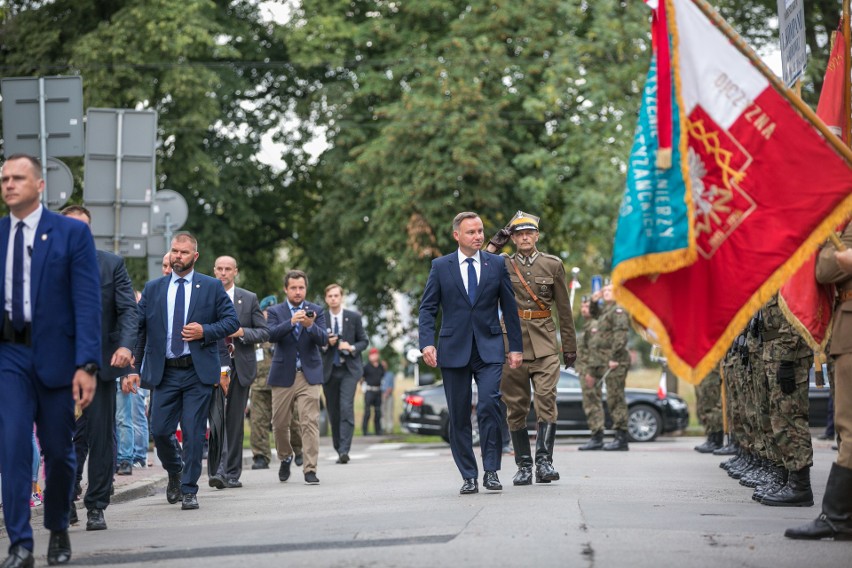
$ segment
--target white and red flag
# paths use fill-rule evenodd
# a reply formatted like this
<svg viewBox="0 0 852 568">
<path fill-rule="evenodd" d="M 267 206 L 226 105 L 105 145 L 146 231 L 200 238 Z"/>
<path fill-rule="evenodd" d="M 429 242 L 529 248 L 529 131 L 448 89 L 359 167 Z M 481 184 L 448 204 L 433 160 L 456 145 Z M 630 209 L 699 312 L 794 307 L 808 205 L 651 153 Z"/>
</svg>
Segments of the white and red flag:
<svg viewBox="0 0 852 568">
<path fill-rule="evenodd" d="M 660 0 L 653 21 L 666 21 L 668 54 L 655 50 L 645 87 L 639 121 L 628 166 L 627 185 L 620 209 L 613 258 L 616 299 L 649 331 L 662 348 L 672 372 L 695 385 L 710 372 L 755 311 L 789 279 L 852 208 L 852 154 L 806 110 L 793 104 L 781 83 L 747 52 L 742 40 L 720 29 L 727 26 L 703 0 Z M 660 134 L 663 120 L 672 126 L 671 168 L 659 167 L 658 152 L 666 146 Z M 668 66 L 671 77 L 659 77 Z"/>
</svg>

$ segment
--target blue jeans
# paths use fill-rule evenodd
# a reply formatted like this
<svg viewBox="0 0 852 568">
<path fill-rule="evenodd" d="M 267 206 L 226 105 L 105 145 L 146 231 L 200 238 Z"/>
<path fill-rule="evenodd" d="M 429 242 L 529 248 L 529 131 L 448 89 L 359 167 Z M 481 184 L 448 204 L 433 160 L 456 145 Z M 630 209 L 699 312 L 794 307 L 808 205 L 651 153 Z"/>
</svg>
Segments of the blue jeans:
<svg viewBox="0 0 852 568">
<path fill-rule="evenodd" d="M 133 444 L 132 461 L 147 465 L 147 458 L 149 434 L 149 428 L 146 410 L 146 404 L 150 392 L 146 389 L 139 388 L 136 394 L 131 394 L 132 407 L 131 412 L 132 416 L 133 438 Z"/>
<path fill-rule="evenodd" d="M 117 443 L 116 454 L 117 464 L 124 462 L 132 462 L 134 455 L 134 433 L 132 412 L 133 394 L 126 394 L 121 391 L 120 383 L 117 383 L 116 400 L 116 437 Z"/>
</svg>

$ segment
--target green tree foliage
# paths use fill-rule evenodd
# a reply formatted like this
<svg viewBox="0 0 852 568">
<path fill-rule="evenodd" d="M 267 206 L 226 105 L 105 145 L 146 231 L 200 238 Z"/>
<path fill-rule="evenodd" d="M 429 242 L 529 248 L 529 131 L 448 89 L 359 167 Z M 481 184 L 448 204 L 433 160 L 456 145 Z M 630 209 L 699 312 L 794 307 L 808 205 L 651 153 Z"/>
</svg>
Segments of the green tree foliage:
<svg viewBox="0 0 852 568">
<path fill-rule="evenodd" d="M 210 274 L 215 256 L 227 254 L 238 258 L 244 284 L 264 295 L 280 288 L 280 269 L 276 267 L 276 253 L 294 230 L 290 220 L 302 213 L 293 178 L 258 161 L 262 137 L 278 128 L 288 107 L 295 78 L 287 63 L 284 45 L 276 39 L 277 25 L 262 20 L 256 1 L 170 0 L 127 1 L 59 0 L 52 2 L 11 2 L 2 27 L 3 76 L 78 74 L 83 75 L 85 107 L 153 109 L 158 113 L 159 141 L 157 168 L 159 188 L 172 188 L 185 196 L 191 213 L 185 228 L 198 235 L 201 253 L 200 268 Z M 145 268 L 131 262 L 137 286 L 144 282 Z"/>
<path fill-rule="evenodd" d="M 388 303 L 390 291 L 399 290 L 418 298 L 432 259 L 455 248 L 449 225 L 456 211 L 478 210 L 490 233 L 503 226 L 518 208 L 542 214 L 542 249 L 562 254 L 567 262 L 600 271 L 610 254 L 615 215 L 622 190 L 623 168 L 638 103 L 636 95 L 648 60 L 647 11 L 637 2 L 532 2 L 427 0 L 418 2 L 346 2 L 304 1 L 289 27 L 292 60 L 302 67 L 324 69 L 322 83 L 296 107 L 300 113 L 325 127 L 330 146 L 317 164 L 319 209 L 308 239 L 318 250 L 335 252 L 310 258 L 315 278 L 338 279 L 358 293 L 360 306 L 371 312 Z"/>
</svg>

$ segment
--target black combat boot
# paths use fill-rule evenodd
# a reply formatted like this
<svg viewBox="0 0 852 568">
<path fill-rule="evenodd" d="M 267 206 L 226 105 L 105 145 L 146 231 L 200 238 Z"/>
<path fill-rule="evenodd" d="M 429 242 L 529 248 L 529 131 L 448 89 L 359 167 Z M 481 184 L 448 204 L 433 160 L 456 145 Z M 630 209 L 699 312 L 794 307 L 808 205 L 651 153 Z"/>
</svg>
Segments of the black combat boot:
<svg viewBox="0 0 852 568">
<path fill-rule="evenodd" d="M 629 449 L 627 432 L 624 430 L 616 430 L 614 440 L 611 442 L 604 445 L 603 450 L 606 451 L 628 451 Z"/>
<path fill-rule="evenodd" d="M 723 436 L 723 432 L 713 432 L 709 433 L 706 441 L 700 445 L 694 447 L 694 450 L 700 453 L 711 453 L 722 447 Z"/>
<path fill-rule="evenodd" d="M 783 466 L 775 465 L 770 466 L 770 473 L 765 483 L 759 484 L 755 489 L 752 496 L 753 500 L 760 502 L 762 498 L 776 492 L 786 485 L 788 476 L 787 470 Z"/>
<path fill-rule="evenodd" d="M 579 447 L 579 451 L 588 451 L 599 450 L 603 449 L 603 438 L 604 434 L 602 430 L 600 430 L 593 433 L 589 441 L 585 444 Z"/>
<path fill-rule="evenodd" d="M 535 477 L 536 483 L 548 483 L 560 479 L 560 474 L 552 467 L 552 454 L 555 440 L 556 424 L 550 423 L 538 423 L 538 430 L 536 446 L 536 455 L 535 460 L 536 468 Z"/>
<path fill-rule="evenodd" d="M 728 475 L 734 479 L 740 479 L 743 474 L 748 472 L 756 465 L 757 459 L 754 454 L 747 452 L 744 459 L 735 467 L 728 469 Z"/>
<path fill-rule="evenodd" d="M 529 436 L 526 429 L 510 431 L 511 438 L 515 451 L 515 460 L 518 470 L 513 479 L 513 485 L 532 485 L 532 472 L 533 460 L 531 452 Z"/>
<path fill-rule="evenodd" d="M 733 467 L 737 466 L 745 456 L 745 451 L 741 447 L 737 447 L 736 454 L 732 457 L 722 462 L 720 462 L 719 467 L 727 471 Z"/>
<path fill-rule="evenodd" d="M 736 455 L 739 449 L 739 447 L 736 441 L 734 434 L 729 434 L 727 437 L 727 443 L 719 449 L 713 451 L 713 454 L 718 456 L 729 455 Z"/>
<path fill-rule="evenodd" d="M 817 519 L 805 525 L 785 530 L 785 536 L 794 539 L 801 539 L 816 540 L 825 538 L 837 540 L 852 540 L 852 470 L 833 463 L 828 480 L 822 504 L 822 512 Z"/>
<path fill-rule="evenodd" d="M 743 474 L 739 480 L 740 485 L 751 488 L 756 488 L 769 472 L 770 462 L 761 457 L 759 457 L 754 468 Z"/>
<path fill-rule="evenodd" d="M 789 471 L 787 484 L 776 492 L 765 496 L 759 503 L 770 506 L 799 507 L 804 507 L 813 506 L 814 502 L 810 481 L 810 467 L 807 466 L 797 471 Z"/>
</svg>

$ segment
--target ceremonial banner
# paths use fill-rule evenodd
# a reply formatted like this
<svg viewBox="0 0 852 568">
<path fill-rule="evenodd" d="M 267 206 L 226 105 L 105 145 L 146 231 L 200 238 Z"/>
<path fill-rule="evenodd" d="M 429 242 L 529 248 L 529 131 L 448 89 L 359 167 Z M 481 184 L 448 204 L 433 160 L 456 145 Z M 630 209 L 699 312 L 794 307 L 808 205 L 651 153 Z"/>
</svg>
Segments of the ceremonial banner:
<svg viewBox="0 0 852 568">
<path fill-rule="evenodd" d="M 657 50 L 647 78 L 614 244 L 613 279 L 617 300 L 645 327 L 662 347 L 672 372 L 695 385 L 710 372 L 755 311 L 800 267 L 852 207 L 852 154 L 835 140 L 829 141 L 774 86 L 784 87 L 742 53 L 722 31 L 707 16 L 725 25 L 702 0 L 660 0 L 654 19 L 667 21 L 672 94 L 658 92 L 658 69 L 662 69 Z M 658 121 L 671 121 L 673 138 L 671 168 L 655 168 L 659 144 Z M 670 115 L 660 114 L 659 96 L 671 96 Z"/>
<path fill-rule="evenodd" d="M 824 352 L 829 337 L 834 295 L 834 286 L 816 283 L 815 276 L 816 252 L 802 266 L 782 287 L 779 292 L 780 300 L 779 304 L 787 318 L 815 351 Z M 846 126 L 848 117 L 844 117 L 844 97 L 850 86 L 844 78 L 847 51 L 844 37 L 842 31 L 833 33 L 831 51 L 825 74 L 817 110 L 817 115 L 831 131 L 848 144 L 847 136 L 848 130 Z"/>
</svg>

